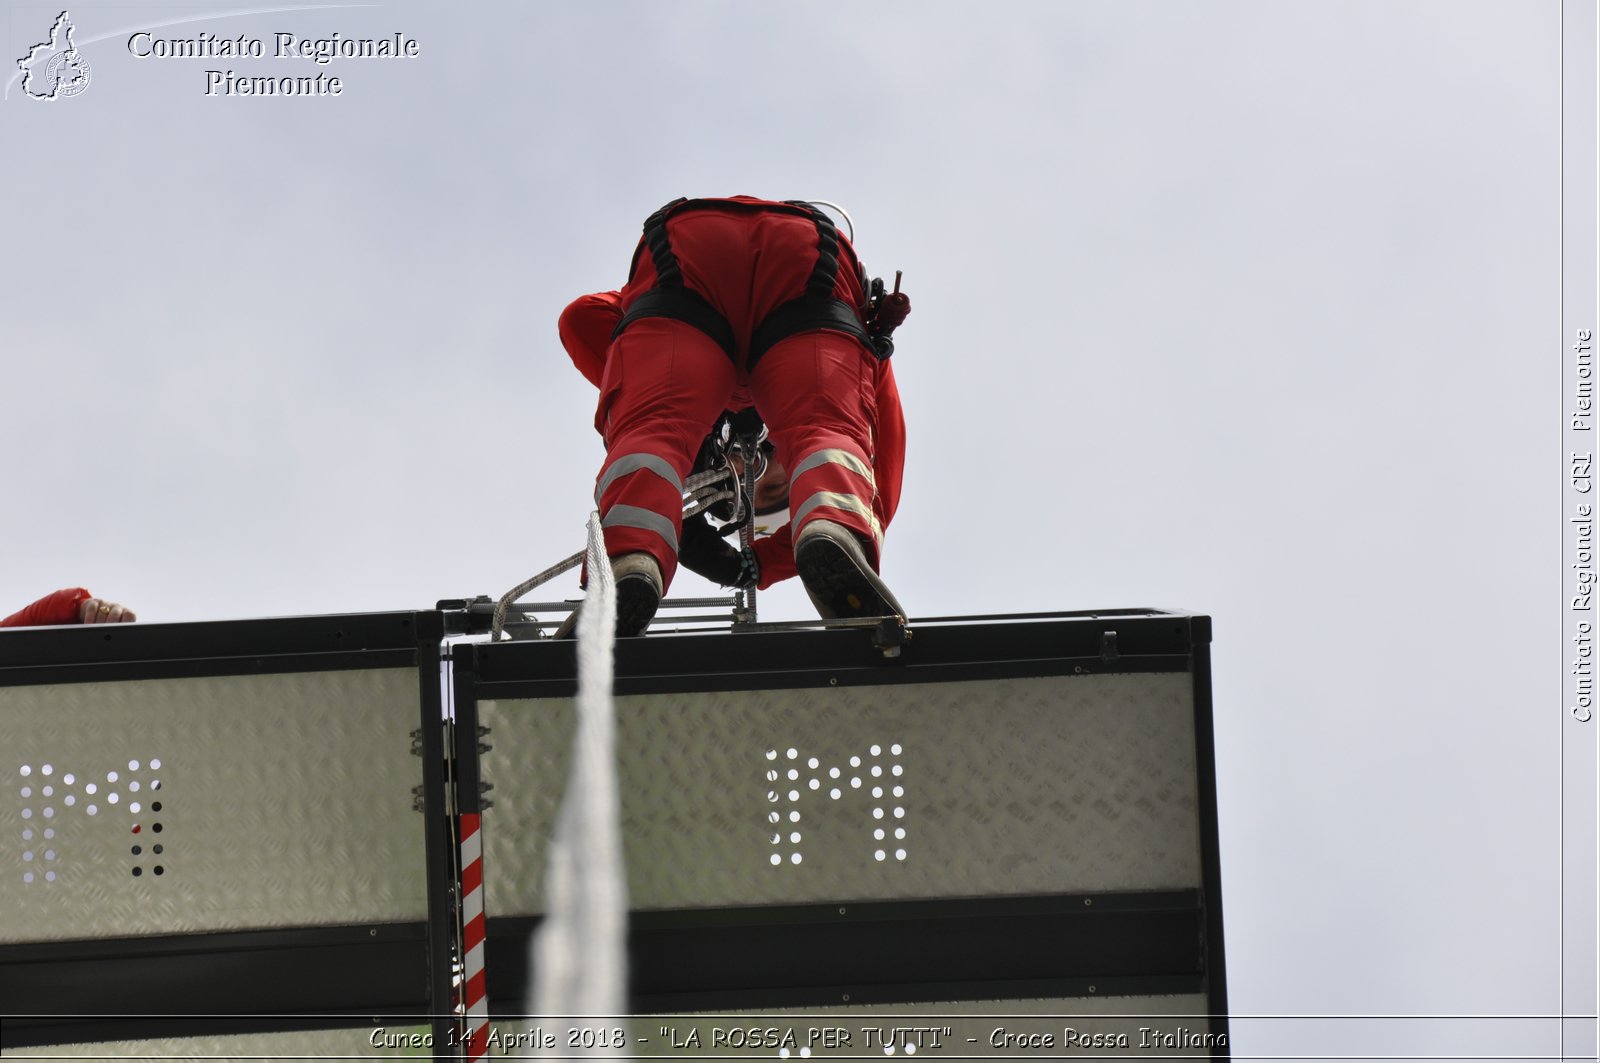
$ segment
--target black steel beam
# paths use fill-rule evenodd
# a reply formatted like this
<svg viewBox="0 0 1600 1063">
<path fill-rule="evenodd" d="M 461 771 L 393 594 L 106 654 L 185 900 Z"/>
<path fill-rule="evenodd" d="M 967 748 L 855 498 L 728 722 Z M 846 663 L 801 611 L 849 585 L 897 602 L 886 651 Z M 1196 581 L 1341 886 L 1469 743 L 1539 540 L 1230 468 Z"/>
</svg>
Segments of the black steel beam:
<svg viewBox="0 0 1600 1063">
<path fill-rule="evenodd" d="M 629 928 L 630 1009 L 636 1013 L 828 1006 L 842 1004 L 1010 999 L 1024 983 L 1035 996 L 1064 997 L 1127 992 L 1201 992 L 1204 984 L 1203 909 L 1198 890 L 1157 893 L 1117 893 L 911 902 L 871 902 L 631 914 Z M 538 918 L 490 918 L 486 961 L 492 1013 L 519 1014 L 532 976 L 529 943 Z"/>
<path fill-rule="evenodd" d="M 427 925 L 421 922 L 23 944 L 0 947 L 0 997 L 6 1014 L 0 1022 L 0 1046 L 8 1048 L 67 1042 L 198 1035 L 205 1019 L 227 1018 L 228 1028 L 240 1032 L 361 1025 L 386 1017 L 395 1026 L 421 1023 L 429 1012 Z M 360 1015 L 357 1021 L 337 1022 L 329 1014 Z"/>
</svg>

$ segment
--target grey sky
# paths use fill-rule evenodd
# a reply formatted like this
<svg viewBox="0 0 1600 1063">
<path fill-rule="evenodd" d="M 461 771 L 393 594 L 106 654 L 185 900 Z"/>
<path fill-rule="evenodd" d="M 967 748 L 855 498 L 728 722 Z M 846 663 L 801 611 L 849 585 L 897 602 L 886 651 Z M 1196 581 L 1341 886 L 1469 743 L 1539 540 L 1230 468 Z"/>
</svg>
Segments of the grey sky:
<svg viewBox="0 0 1600 1063">
<path fill-rule="evenodd" d="M 1240 1013 L 1549 1013 L 1557 1009 L 1554 644 L 1558 293 L 1558 5 L 1481 2 L 938 4 L 872 4 L 609 3 L 480 4 L 473 15 L 421 4 L 233 18 L 202 27 L 215 32 L 416 36 L 423 55 L 408 61 L 134 60 L 118 39 L 86 46 L 94 82 L 82 96 L 45 106 L 12 96 L 3 107 L 8 255 L 0 266 L 1 424 L 12 444 L 0 613 L 65 584 L 85 584 L 157 621 L 423 607 L 442 597 L 496 593 L 578 548 L 602 449 L 590 426 L 595 396 L 556 342 L 555 317 L 572 296 L 621 284 L 643 215 L 677 194 L 829 198 L 850 208 L 869 271 L 902 270 L 915 307 L 895 355 L 910 435 L 904 503 L 887 537 L 884 575 L 915 616 L 1152 605 L 1212 614 L 1231 1003 Z M 205 98 L 207 67 L 254 73 L 338 73 L 339 99 Z M 82 34 L 163 21 L 173 8 L 73 9 Z M 60 8 L 8 6 L 6 55 L 20 55 Z M 762 597 L 766 617 L 812 615 L 797 585 Z M 1300 1051 L 1341 1052 L 1341 1035 L 1306 1028 Z M 1384 1050 L 1430 1051 L 1416 1035 L 1385 1030 Z M 1555 1051 L 1510 1039 L 1483 1051 Z"/>
</svg>

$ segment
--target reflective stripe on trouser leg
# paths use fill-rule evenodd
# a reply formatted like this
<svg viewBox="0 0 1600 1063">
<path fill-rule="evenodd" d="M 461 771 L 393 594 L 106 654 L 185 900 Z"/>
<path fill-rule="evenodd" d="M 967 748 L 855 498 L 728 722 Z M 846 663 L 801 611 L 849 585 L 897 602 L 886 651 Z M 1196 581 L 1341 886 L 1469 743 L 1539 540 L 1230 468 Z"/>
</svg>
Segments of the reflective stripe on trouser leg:
<svg viewBox="0 0 1600 1063">
<path fill-rule="evenodd" d="M 799 460 L 791 483 L 792 529 L 797 543 L 806 523 L 814 519 L 827 519 L 843 525 L 858 533 L 868 544 L 868 554 L 874 564 L 882 544 L 882 530 L 873 508 L 874 486 L 870 467 L 861 456 L 843 448 L 829 447 L 814 452 Z"/>
<path fill-rule="evenodd" d="M 876 490 L 873 473 L 869 465 L 861 458 L 847 450 L 840 448 L 827 448 L 817 451 L 802 460 L 790 474 L 791 479 L 796 479 L 828 462 L 833 462 L 863 478 Z"/>
<path fill-rule="evenodd" d="M 683 490 L 682 482 L 668 461 L 656 455 L 645 453 L 633 453 L 620 456 L 608 463 L 598 480 L 594 496 L 598 506 L 607 489 L 620 477 L 642 470 L 651 471 L 666 481 L 681 498 Z"/>
<path fill-rule="evenodd" d="M 881 549 L 882 541 L 882 528 L 868 505 L 855 495 L 824 491 L 809 495 L 798 507 L 792 520 L 792 525 L 796 538 L 803 526 L 816 510 L 826 508 L 856 516 L 866 523 L 874 546 Z M 816 513 L 817 518 L 831 519 L 857 530 L 855 521 L 841 518 L 840 513 Z"/>
<path fill-rule="evenodd" d="M 678 548 L 678 532 L 674 522 L 668 518 L 651 510 L 629 505 L 617 505 L 610 508 L 602 519 L 602 527 L 609 531 L 615 529 L 636 529 L 654 533 L 660 537 L 676 556 Z M 607 548 L 613 557 L 625 551 L 614 550 Z M 608 544 L 612 540 L 608 535 Z"/>
<path fill-rule="evenodd" d="M 872 457 L 875 435 L 875 359 L 854 337 L 835 332 L 817 331 L 789 337 L 769 349 L 751 379 L 752 394 L 773 436 L 779 461 L 791 472 L 790 497 L 796 543 L 804 525 L 822 517 L 856 531 L 875 566 L 879 530 L 873 519 L 877 505 Z"/>
<path fill-rule="evenodd" d="M 634 552 L 650 553 L 661 567 L 664 591 L 670 587 L 676 570 L 682 508 L 682 483 L 711 424 L 725 406 L 733 386 L 734 368 L 718 344 L 687 324 L 666 318 L 644 318 L 633 323 L 609 348 L 597 421 L 605 425 L 607 459 L 596 479 L 596 503 L 606 530 L 607 552 L 612 557 Z"/>
<path fill-rule="evenodd" d="M 665 582 L 676 567 L 682 506 L 681 482 L 671 464 L 660 456 L 635 452 L 623 455 L 608 464 L 597 482 L 596 501 L 606 534 L 607 552 L 612 557 L 639 551 L 650 553 L 661 567 Z"/>
</svg>

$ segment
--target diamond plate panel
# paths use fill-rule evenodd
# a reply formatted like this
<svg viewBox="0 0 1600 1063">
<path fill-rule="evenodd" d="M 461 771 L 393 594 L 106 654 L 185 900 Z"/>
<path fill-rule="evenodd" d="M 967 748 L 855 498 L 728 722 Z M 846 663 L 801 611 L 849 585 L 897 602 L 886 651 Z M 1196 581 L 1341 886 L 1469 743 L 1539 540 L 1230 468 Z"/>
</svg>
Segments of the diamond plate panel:
<svg viewBox="0 0 1600 1063">
<path fill-rule="evenodd" d="M 0 943 L 424 919 L 426 910 L 423 821 L 412 809 L 411 788 L 421 782 L 421 761 L 410 753 L 410 732 L 421 718 L 416 673 L 408 668 L 0 688 L 0 839 Z"/>
<path fill-rule="evenodd" d="M 1202 885 L 1191 676 L 1179 673 L 1046 678 L 792 690 L 641 695 L 616 698 L 622 814 L 631 905 L 638 909 L 1194 888 Z M 482 767 L 494 804 L 484 815 L 486 908 L 492 916 L 541 913 L 545 852 L 566 777 L 572 727 L 570 700 L 483 702 L 480 720 L 491 732 Z"/>
</svg>

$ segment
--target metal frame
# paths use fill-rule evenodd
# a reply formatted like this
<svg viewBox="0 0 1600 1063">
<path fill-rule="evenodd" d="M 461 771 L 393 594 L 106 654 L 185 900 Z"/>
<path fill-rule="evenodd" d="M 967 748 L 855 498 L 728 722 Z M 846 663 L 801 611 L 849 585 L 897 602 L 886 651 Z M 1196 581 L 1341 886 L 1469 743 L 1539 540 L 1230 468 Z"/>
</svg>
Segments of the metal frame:
<svg viewBox="0 0 1600 1063">
<path fill-rule="evenodd" d="M 1004 616 L 913 621 L 904 654 L 887 654 L 878 629 L 846 624 L 758 624 L 738 629 L 737 652 L 730 652 L 724 633 L 657 633 L 617 642 L 614 690 L 618 695 L 930 681 L 950 681 L 1032 676 L 1189 671 L 1199 629 L 1209 638 L 1209 618 L 1150 610 L 1040 614 L 1033 623 L 1017 623 Z M 567 697 L 576 691 L 575 642 L 538 640 L 471 645 L 469 661 L 476 678 L 475 696 L 480 699 Z M 796 662 L 826 660 L 821 668 Z"/>
<path fill-rule="evenodd" d="M 1197 628 L 1192 657 L 1199 806 L 1203 852 L 1204 898 L 1204 938 L 1211 974 L 1208 1001 L 1213 1031 L 1225 1035 L 1229 1034 L 1226 982 L 1225 947 L 1220 860 L 1220 840 L 1210 655 L 1211 631 L 1210 617 L 1204 617 Z"/>
<path fill-rule="evenodd" d="M 1146 609 L 915 620 L 902 646 L 889 647 L 875 628 L 759 624 L 713 635 L 655 633 L 617 643 L 614 688 L 618 695 L 1148 672 L 1192 675 L 1204 888 L 1173 893 L 1130 893 L 632 913 L 630 920 L 631 1011 L 714 1011 L 756 1008 L 1137 994 L 1204 993 L 1213 1033 L 1227 1034 L 1225 981 L 1209 657 L 1210 617 Z M 472 738 L 456 748 L 465 801 L 477 798 L 477 700 L 569 697 L 577 690 L 573 643 L 542 640 L 454 646 L 457 722 L 471 721 Z M 494 917 L 488 921 L 488 969 L 491 1014 L 520 1014 L 528 976 L 527 941 L 538 918 Z M 849 950 L 850 984 L 841 984 L 838 965 L 797 965 L 794 957 L 819 952 L 819 942 Z M 860 957 L 891 957 L 864 967 Z"/>
<path fill-rule="evenodd" d="M 430 611 L 302 617 L 202 623 L 24 629 L 0 633 L 0 686 L 406 667 L 416 668 L 421 709 L 415 736 L 428 894 L 426 922 L 323 927 L 0 945 L 0 1000 L 8 1013 L 0 1025 L 0 1047 L 11 1048 L 69 1041 L 184 1036 L 213 1032 L 258 1032 L 360 1026 L 382 1016 L 415 1024 L 431 1021 L 437 1045 L 448 1045 L 454 906 L 446 813 L 446 742 L 440 692 L 440 648 L 446 625 L 442 613 Z"/>
</svg>

